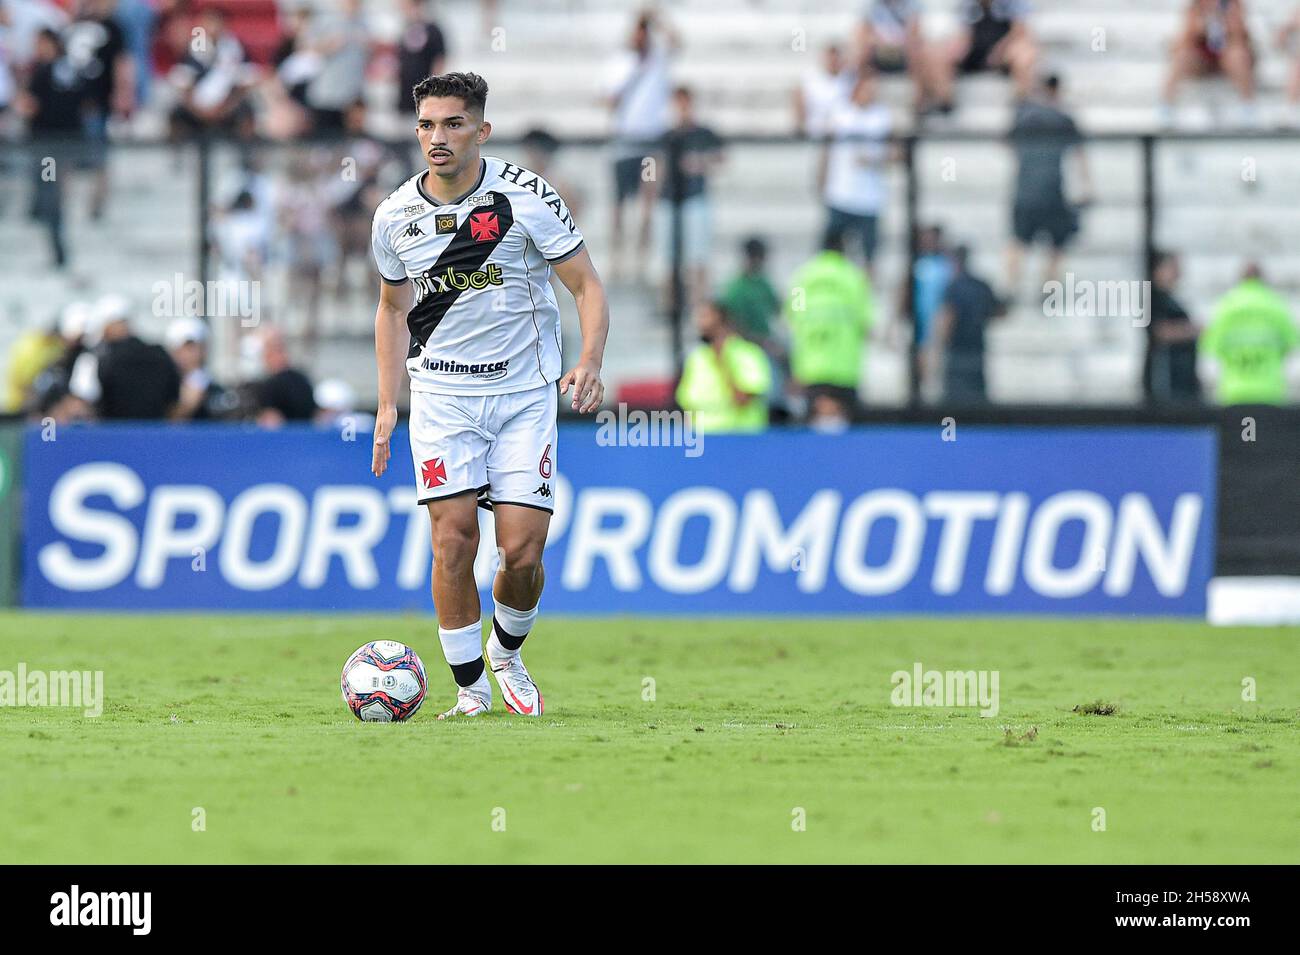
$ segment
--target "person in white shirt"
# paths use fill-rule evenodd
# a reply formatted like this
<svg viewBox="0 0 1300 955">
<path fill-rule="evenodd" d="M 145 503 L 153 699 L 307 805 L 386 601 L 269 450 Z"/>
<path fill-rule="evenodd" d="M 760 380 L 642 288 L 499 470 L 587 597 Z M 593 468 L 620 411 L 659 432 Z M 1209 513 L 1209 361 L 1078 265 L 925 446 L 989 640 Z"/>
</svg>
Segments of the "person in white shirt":
<svg viewBox="0 0 1300 955">
<path fill-rule="evenodd" d="M 846 101 L 853 84 L 853 73 L 846 70 L 846 63 L 841 48 L 835 44 L 829 44 L 824 48 L 821 64 L 805 73 L 795 94 L 794 103 L 797 133 L 815 138 L 824 137 L 828 131 L 827 125 L 830 115 L 838 105 Z"/>
<path fill-rule="evenodd" d="M 629 200 L 639 200 L 641 217 L 635 256 L 635 274 L 642 274 L 649 249 L 655 193 L 655 178 L 645 176 L 646 169 L 670 123 L 670 60 L 678 45 L 678 38 L 666 25 L 661 27 L 653 12 L 644 12 L 638 17 L 627 47 L 611 66 L 606 85 L 606 103 L 612 112 L 612 146 L 614 159 L 615 200 L 612 206 L 611 249 L 616 274 L 622 271 L 623 229 L 623 208 Z M 657 28 L 663 36 L 655 36 Z"/>
<path fill-rule="evenodd" d="M 848 102 L 837 107 L 828 120 L 829 141 L 823 153 L 819 179 L 827 212 L 826 235 L 837 233 L 857 236 L 865 262 L 870 270 L 875 255 L 879 217 L 887 195 L 883 169 L 892 155 L 888 139 L 892 129 L 892 118 L 888 107 L 877 100 L 878 82 L 874 73 L 864 72 L 858 76 Z"/>
</svg>

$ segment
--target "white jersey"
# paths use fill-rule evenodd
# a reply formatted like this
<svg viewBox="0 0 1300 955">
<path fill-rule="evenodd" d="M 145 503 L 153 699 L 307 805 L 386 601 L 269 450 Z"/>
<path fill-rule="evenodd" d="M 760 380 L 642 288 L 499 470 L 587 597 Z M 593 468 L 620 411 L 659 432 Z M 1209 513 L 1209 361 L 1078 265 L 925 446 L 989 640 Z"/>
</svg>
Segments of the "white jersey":
<svg viewBox="0 0 1300 955">
<path fill-rule="evenodd" d="M 578 254 L 584 241 L 561 197 L 541 177 L 522 167 L 494 157 L 483 157 L 478 183 L 455 202 L 442 204 L 427 195 L 421 185 L 423 172 L 406 181 L 377 207 L 373 222 L 372 250 L 383 281 L 394 285 L 414 281 L 415 302 L 406 319 L 412 338 L 406 362 L 412 391 L 456 395 L 512 394 L 556 381 L 562 373 L 559 309 L 550 284 L 551 266 Z"/>
</svg>

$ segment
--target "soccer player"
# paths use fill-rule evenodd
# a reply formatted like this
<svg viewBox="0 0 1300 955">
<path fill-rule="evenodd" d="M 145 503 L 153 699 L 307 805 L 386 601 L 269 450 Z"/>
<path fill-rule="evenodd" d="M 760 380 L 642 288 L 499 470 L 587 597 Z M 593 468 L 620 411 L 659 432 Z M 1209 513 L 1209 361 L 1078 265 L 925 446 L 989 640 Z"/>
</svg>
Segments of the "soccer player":
<svg viewBox="0 0 1300 955">
<path fill-rule="evenodd" d="M 550 520 L 557 453 L 557 388 L 581 414 L 596 410 L 605 395 L 600 373 L 609 322 L 605 291 L 563 199 L 542 179 L 523 167 L 479 153 L 492 131 L 484 117 L 487 83 L 474 73 L 449 73 L 425 79 L 414 87 L 417 137 L 428 168 L 409 179 L 379 205 L 373 221 L 372 246 L 382 280 L 376 319 L 378 404 L 371 471 L 382 476 L 390 458 L 400 371 L 404 362 L 411 384 L 410 441 L 420 502 L 429 510 L 434 558 L 432 589 L 443 651 L 459 689 L 456 704 L 439 718 L 479 715 L 491 708 L 492 691 L 485 672 L 479 597 L 472 569 L 479 543 L 476 504 L 493 509 L 500 566 L 493 585 L 494 611 L 485 653 L 510 713 L 540 717 L 544 698 L 520 658 L 520 647 L 535 624 L 543 581 L 542 553 Z M 583 342 L 579 363 L 561 376 L 560 312 L 548 280 L 553 270 L 576 300 Z"/>
</svg>

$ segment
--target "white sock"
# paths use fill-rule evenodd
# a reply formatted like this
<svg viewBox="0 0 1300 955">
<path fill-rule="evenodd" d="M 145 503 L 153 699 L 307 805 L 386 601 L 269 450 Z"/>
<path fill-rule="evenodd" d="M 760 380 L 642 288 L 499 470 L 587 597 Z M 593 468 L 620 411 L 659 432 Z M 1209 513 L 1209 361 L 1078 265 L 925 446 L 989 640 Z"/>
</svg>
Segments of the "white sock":
<svg viewBox="0 0 1300 955">
<path fill-rule="evenodd" d="M 456 672 L 463 666 L 478 661 L 480 668 L 483 653 L 482 642 L 481 622 L 476 622 L 461 628 L 449 629 L 439 627 L 439 636 L 446 661 L 451 668 L 458 684 L 469 675 Z M 485 670 L 480 670 L 476 679 L 469 686 L 461 688 L 472 690 L 478 695 L 490 698 L 490 684 L 487 679 Z"/>
<path fill-rule="evenodd" d="M 487 643 L 488 657 L 493 660 L 504 660 L 512 658 L 520 653 L 520 646 L 510 649 L 504 648 L 498 636 L 498 625 L 511 643 L 519 643 L 530 633 L 538 614 L 539 604 L 526 611 L 519 611 L 497 602 L 494 609 L 493 624 Z"/>
</svg>

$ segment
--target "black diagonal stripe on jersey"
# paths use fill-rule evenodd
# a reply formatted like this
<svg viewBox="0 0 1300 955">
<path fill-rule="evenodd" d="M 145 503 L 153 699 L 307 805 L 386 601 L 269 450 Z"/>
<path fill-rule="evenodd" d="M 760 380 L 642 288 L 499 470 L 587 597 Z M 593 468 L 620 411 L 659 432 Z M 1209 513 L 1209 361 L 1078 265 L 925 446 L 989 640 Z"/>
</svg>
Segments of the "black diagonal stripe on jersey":
<svg viewBox="0 0 1300 955">
<path fill-rule="evenodd" d="M 429 277 L 443 274 L 448 267 L 460 272 L 474 272 L 481 269 L 513 224 L 513 214 L 511 204 L 504 193 L 495 191 L 493 205 L 470 207 L 469 215 L 433 265 L 424 274 Z M 461 290 L 450 289 L 429 294 L 412 308 L 407 317 L 408 328 L 412 338 L 407 360 L 418 357 L 423 346 L 461 294 Z M 487 213 L 496 213 L 499 233 L 495 239 L 477 241 L 473 236 L 471 225 L 475 217 Z"/>
</svg>

